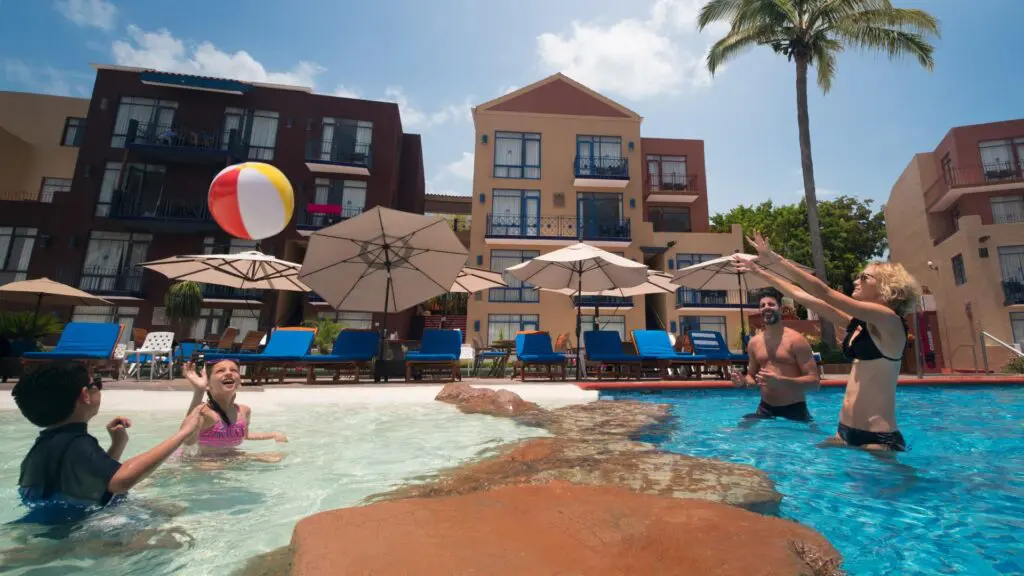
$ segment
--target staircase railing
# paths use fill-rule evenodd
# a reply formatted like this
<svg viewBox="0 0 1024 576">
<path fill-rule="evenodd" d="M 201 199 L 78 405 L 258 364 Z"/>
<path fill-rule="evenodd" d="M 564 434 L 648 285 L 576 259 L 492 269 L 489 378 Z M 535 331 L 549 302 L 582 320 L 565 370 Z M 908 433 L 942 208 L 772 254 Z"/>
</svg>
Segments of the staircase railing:
<svg viewBox="0 0 1024 576">
<path fill-rule="evenodd" d="M 986 375 L 989 371 L 989 363 L 986 345 L 986 337 L 1009 351 L 1019 357 L 1024 357 L 1024 352 L 1012 345 L 1007 343 L 985 331 L 982 329 L 980 338 L 981 342 L 981 349 L 983 361 L 984 372 Z"/>
</svg>

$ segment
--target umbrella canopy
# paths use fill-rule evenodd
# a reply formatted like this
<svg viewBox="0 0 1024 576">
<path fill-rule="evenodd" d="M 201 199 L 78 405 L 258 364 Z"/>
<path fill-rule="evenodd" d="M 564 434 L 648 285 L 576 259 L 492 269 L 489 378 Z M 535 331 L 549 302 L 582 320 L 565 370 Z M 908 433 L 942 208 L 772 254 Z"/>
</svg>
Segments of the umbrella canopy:
<svg viewBox="0 0 1024 576">
<path fill-rule="evenodd" d="M 727 290 L 745 287 L 749 290 L 771 287 L 768 283 L 759 277 L 739 274 L 736 270 L 734 263 L 734 258 L 743 260 L 771 271 L 782 277 L 786 277 L 784 273 L 775 265 L 764 266 L 756 262 L 758 256 L 742 253 L 736 253 L 683 268 L 678 270 L 672 280 L 674 284 L 690 288 L 702 290 Z M 742 286 L 738 286 L 738 276 L 743 276 Z M 810 273 L 811 269 L 804 267 Z"/>
<path fill-rule="evenodd" d="M 209 254 L 176 256 L 160 260 L 143 263 L 140 266 L 162 274 L 173 280 L 190 281 L 231 287 L 241 289 L 283 290 L 288 291 L 309 292 L 310 288 L 298 279 L 300 265 L 255 251 L 248 251 L 235 254 Z"/>
<path fill-rule="evenodd" d="M 459 273 L 454 283 L 448 291 L 451 293 L 476 293 L 487 289 L 507 287 L 507 284 L 503 281 L 501 273 L 469 267 L 464 267 Z"/>
<path fill-rule="evenodd" d="M 13 282 L 0 286 L 0 297 L 5 301 L 36 304 L 37 308 L 43 298 L 51 305 L 65 306 L 82 305 L 113 305 L 110 301 L 100 298 L 68 285 L 44 278 Z"/>
<path fill-rule="evenodd" d="M 565 288 L 574 289 L 583 293 L 638 286 L 647 280 L 647 266 L 581 242 L 540 256 L 507 269 L 516 278 L 539 288 L 560 289 Z"/>
<path fill-rule="evenodd" d="M 312 235 L 298 278 L 310 286 L 334 308 L 341 310 L 379 312 L 398 312 L 449 291 L 466 262 L 467 251 L 446 220 L 438 216 L 424 216 L 375 206 L 367 212 L 316 232 Z"/>
<path fill-rule="evenodd" d="M 620 288 L 598 291 L 583 291 L 582 296 L 597 296 L 626 297 L 650 294 L 673 293 L 679 288 L 672 283 L 672 276 L 664 272 L 655 270 L 647 270 L 647 281 L 637 286 L 626 288 Z M 577 290 L 569 288 L 554 289 L 542 288 L 542 290 L 553 292 L 569 296 L 577 296 Z"/>
</svg>

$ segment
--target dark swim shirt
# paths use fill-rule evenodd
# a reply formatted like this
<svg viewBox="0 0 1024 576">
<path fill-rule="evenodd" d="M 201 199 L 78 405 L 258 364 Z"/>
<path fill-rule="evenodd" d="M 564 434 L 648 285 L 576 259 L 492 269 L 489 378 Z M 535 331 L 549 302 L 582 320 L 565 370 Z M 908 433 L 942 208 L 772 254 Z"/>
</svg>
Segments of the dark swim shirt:
<svg viewBox="0 0 1024 576">
<path fill-rule="evenodd" d="M 34 511 L 24 520 L 46 522 L 75 519 L 91 509 L 111 503 L 113 496 L 108 489 L 109 482 L 120 468 L 121 464 L 100 447 L 98 440 L 89 434 L 85 423 L 74 423 L 42 431 L 22 463 L 19 484 L 22 503 Z"/>
</svg>

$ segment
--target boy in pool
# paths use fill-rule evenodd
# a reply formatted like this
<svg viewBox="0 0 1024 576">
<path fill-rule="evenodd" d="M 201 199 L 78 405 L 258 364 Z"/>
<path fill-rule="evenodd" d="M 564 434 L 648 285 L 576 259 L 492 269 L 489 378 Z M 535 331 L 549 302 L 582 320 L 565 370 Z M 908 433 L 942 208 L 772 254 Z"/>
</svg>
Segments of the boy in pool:
<svg viewBox="0 0 1024 576">
<path fill-rule="evenodd" d="M 90 381 L 86 368 L 78 363 L 60 362 L 45 365 L 22 378 L 11 392 L 20 411 L 29 421 L 43 429 L 21 464 L 19 491 L 22 503 L 31 510 L 20 522 L 56 524 L 81 520 L 91 512 L 112 503 L 155 470 L 200 427 L 202 421 L 200 409 L 192 410 L 175 434 L 155 447 L 123 462 L 119 461 L 127 445 L 130 419 L 115 417 L 106 426 L 111 442 L 110 448 L 104 452 L 96 438 L 88 433 L 87 424 L 99 412 L 102 396 L 102 381 Z"/>
</svg>

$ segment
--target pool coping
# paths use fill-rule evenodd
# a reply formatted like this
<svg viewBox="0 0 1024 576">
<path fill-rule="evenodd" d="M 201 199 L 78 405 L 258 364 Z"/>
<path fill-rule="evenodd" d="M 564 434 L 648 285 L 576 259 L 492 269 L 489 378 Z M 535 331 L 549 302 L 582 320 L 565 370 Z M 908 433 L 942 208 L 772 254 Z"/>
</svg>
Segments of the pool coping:
<svg viewBox="0 0 1024 576">
<path fill-rule="evenodd" d="M 580 388 L 587 391 L 658 390 L 718 390 L 735 388 L 730 381 L 716 380 L 645 381 L 595 381 L 577 382 Z M 924 378 L 910 377 L 901 377 L 898 382 L 898 386 L 927 387 L 960 386 L 1015 386 L 1024 385 L 1024 376 L 994 376 L 969 378 L 961 376 L 929 376 Z M 821 381 L 821 388 L 845 388 L 846 379 L 825 379 Z"/>
</svg>

